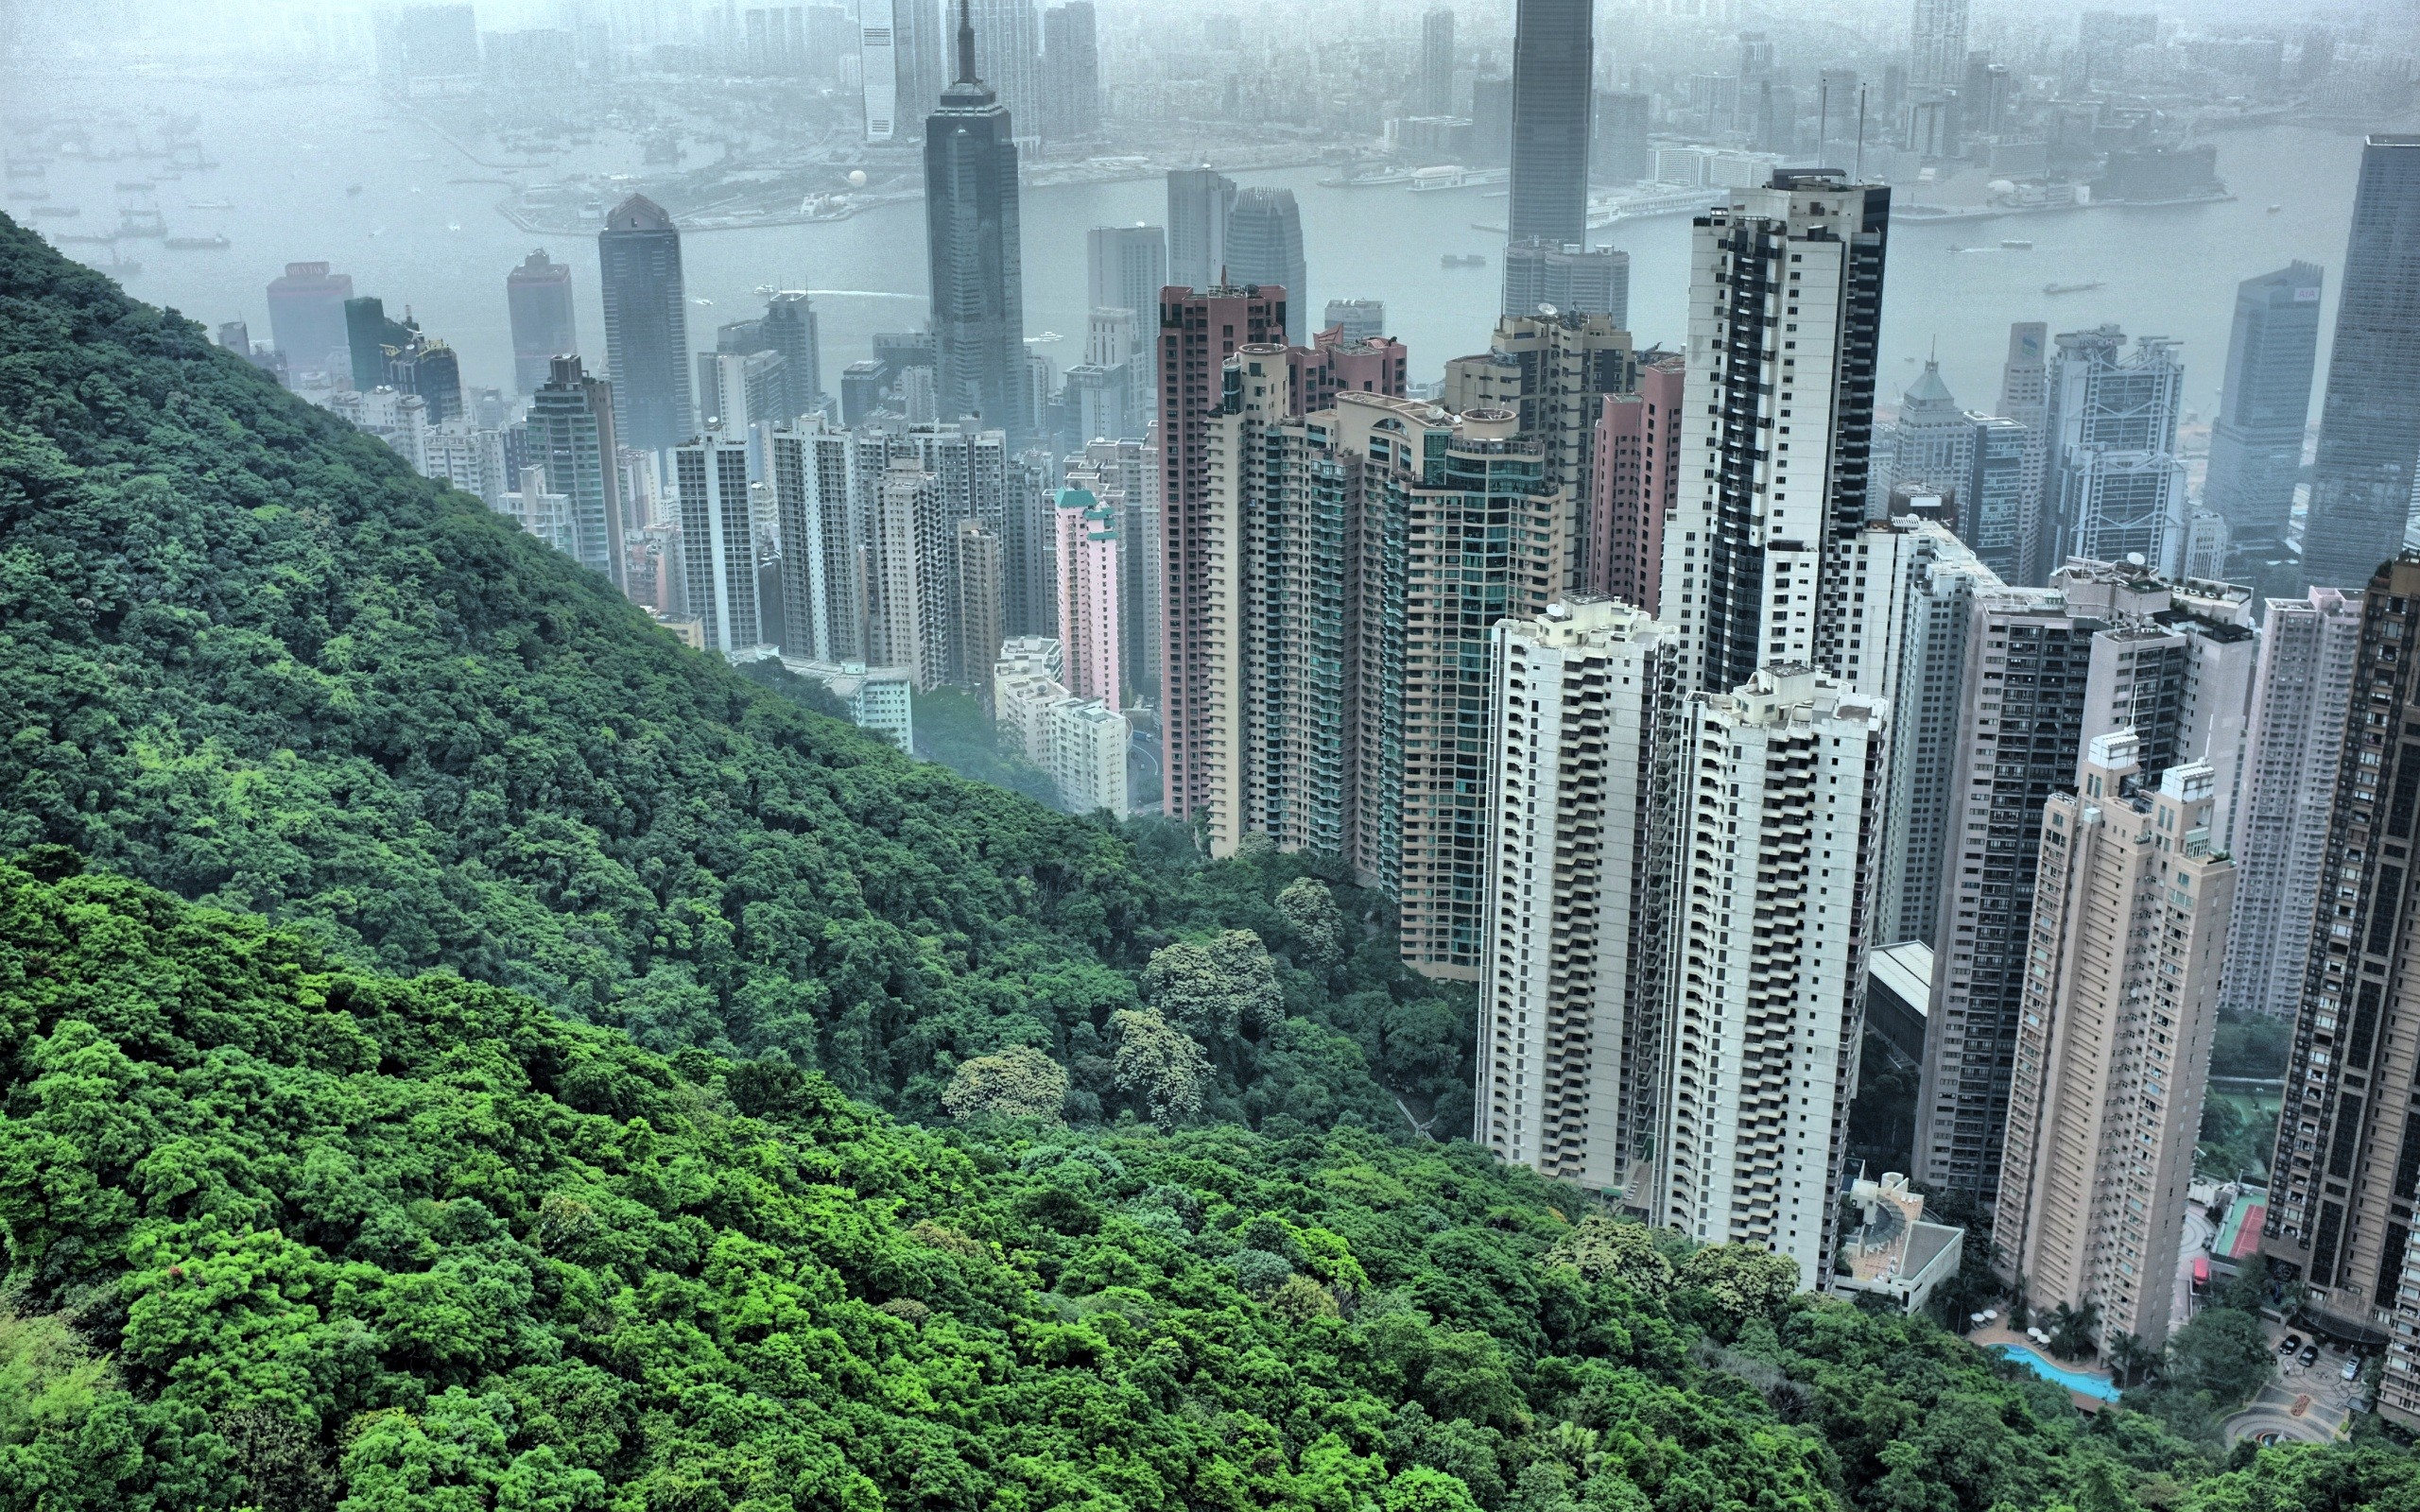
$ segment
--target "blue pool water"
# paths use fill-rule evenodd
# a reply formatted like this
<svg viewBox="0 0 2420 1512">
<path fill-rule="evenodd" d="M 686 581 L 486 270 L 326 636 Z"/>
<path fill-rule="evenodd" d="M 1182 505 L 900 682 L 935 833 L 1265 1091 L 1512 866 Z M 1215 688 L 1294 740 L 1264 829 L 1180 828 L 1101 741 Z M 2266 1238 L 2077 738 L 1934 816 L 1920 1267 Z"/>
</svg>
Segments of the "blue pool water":
<svg viewBox="0 0 2420 1512">
<path fill-rule="evenodd" d="M 2010 1358 L 2021 1361 L 2038 1375 L 2071 1391 L 2107 1401 L 2116 1401 L 2119 1396 L 2118 1388 L 2107 1378 L 2069 1371 L 2031 1349 L 2015 1345 L 2003 1343 L 1990 1346 L 1993 1350 Z"/>
</svg>

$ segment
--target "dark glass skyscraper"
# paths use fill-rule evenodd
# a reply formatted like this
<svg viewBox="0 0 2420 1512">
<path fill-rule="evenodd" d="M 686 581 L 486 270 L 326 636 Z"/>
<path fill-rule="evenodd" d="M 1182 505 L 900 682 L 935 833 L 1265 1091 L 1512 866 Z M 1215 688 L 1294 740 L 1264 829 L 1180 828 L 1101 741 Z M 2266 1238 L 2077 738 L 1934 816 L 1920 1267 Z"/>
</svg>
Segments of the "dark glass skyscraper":
<svg viewBox="0 0 2420 1512">
<path fill-rule="evenodd" d="M 1509 239 L 1512 243 L 1538 237 L 1554 244 L 1578 244 L 1585 240 L 1593 44 L 1593 0 L 1518 0 L 1513 58 Z"/>
<path fill-rule="evenodd" d="M 1224 261 L 1227 281 L 1236 285 L 1258 286 L 1283 285 L 1288 298 L 1283 340 L 1292 345 L 1305 345 L 1303 310 L 1307 300 L 1305 259 L 1299 210 L 1293 193 L 1286 189 L 1247 188 L 1236 194 L 1228 225 Z"/>
<path fill-rule="evenodd" d="M 2213 429 L 2204 495 L 2206 504 L 2226 518 L 2234 539 L 2281 540 L 2286 530 L 2301 460 L 2318 339 L 2322 272 L 2317 265 L 2296 262 L 2278 271 L 2243 281 L 2238 289 L 2220 409 Z"/>
<path fill-rule="evenodd" d="M 896 113 L 899 133 L 904 136 L 909 123 L 923 119 L 938 101 L 948 78 L 948 32 L 942 7 L 934 0 L 892 0 L 891 12 L 895 53 Z"/>
<path fill-rule="evenodd" d="M 2304 544 L 2304 576 L 2312 585 L 2362 589 L 2379 566 L 2400 553 L 2420 457 L 2420 135 L 2372 135 L 2365 146 L 2345 263 Z"/>
<path fill-rule="evenodd" d="M 925 127 L 925 190 L 938 414 L 946 421 L 977 414 L 986 425 L 1000 427 L 1018 444 L 1032 432 L 1023 328 L 1017 155 L 1009 111 L 977 76 L 975 37 L 970 13 L 962 0 L 958 32 L 957 75 Z"/>
<path fill-rule="evenodd" d="M 612 210 L 598 238 L 609 371 L 615 426 L 622 444 L 651 452 L 668 449 L 690 438 L 695 426 L 685 295 L 679 234 L 666 212 L 644 196 L 632 195 Z"/>
<path fill-rule="evenodd" d="M 1167 177 L 1167 283 L 1200 292 L 1221 285 L 1228 228 L 1238 190 L 1233 180 L 1207 167 L 1171 170 Z M 1300 298 L 1299 291 L 1289 290 L 1289 297 Z"/>
<path fill-rule="evenodd" d="M 629 525 L 621 494 L 613 391 L 610 384 L 586 373 L 578 355 L 560 355 L 550 360 L 548 379 L 535 392 L 527 417 L 528 453 L 531 465 L 544 468 L 547 490 L 569 498 L 572 528 L 571 554 L 584 565 L 608 576 L 619 588 L 627 588 L 623 537 Z"/>
<path fill-rule="evenodd" d="M 531 395 L 549 379 L 552 358 L 578 352 L 570 266 L 551 260 L 543 249 L 534 250 L 507 275 L 508 310 L 513 345 L 516 392 Z"/>
<path fill-rule="evenodd" d="M 804 290 L 784 290 L 771 296 L 760 326 L 766 349 L 779 352 L 785 358 L 787 391 L 785 421 L 819 408 L 822 399 L 819 327 L 809 295 Z"/>
</svg>

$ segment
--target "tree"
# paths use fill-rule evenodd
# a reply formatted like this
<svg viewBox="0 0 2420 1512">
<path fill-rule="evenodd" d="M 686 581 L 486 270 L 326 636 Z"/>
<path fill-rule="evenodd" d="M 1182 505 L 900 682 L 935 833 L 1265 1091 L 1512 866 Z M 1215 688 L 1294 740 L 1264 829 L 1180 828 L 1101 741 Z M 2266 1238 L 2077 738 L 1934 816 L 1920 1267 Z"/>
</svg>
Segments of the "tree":
<svg viewBox="0 0 2420 1512">
<path fill-rule="evenodd" d="M 1400 1472 L 1388 1486 L 1384 1498 L 1384 1512 L 1480 1512 L 1462 1481 L 1427 1467 L 1415 1467 Z"/>
<path fill-rule="evenodd" d="M 1201 1041 L 1225 1045 L 1246 1025 L 1257 1034 L 1285 1018 L 1285 998 L 1270 959 L 1257 933 L 1232 929 L 1219 932 L 1206 946 L 1179 941 L 1154 953 L 1143 976 L 1144 994 L 1168 1022 Z"/>
<path fill-rule="evenodd" d="M 974 1057 L 959 1064 L 942 1095 L 942 1105 L 953 1118 L 964 1120 L 990 1113 L 1059 1122 L 1069 1086 L 1066 1070 L 1039 1050 L 1018 1044 L 994 1055 Z"/>
<path fill-rule="evenodd" d="M 1301 943 L 1302 958 L 1296 963 L 1322 976 L 1332 971 L 1343 960 L 1345 921 L 1330 888 L 1317 878 L 1306 876 L 1294 879 L 1277 893 L 1274 904 Z"/>
<path fill-rule="evenodd" d="M 2076 1359 L 2094 1352 L 2093 1333 L 2099 1323 L 2098 1304 L 2087 1300 L 2080 1309 L 2061 1300 L 2053 1310 L 2047 1332 L 2049 1336 L 2049 1347 L 2055 1354 L 2066 1359 Z"/>
<path fill-rule="evenodd" d="M 1569 1266 L 1590 1280 L 1612 1280 L 1620 1281 L 1646 1299 L 1660 1299 L 1669 1292 L 1674 1280 L 1673 1267 L 1656 1247 L 1654 1236 L 1644 1225 L 1592 1212 L 1569 1232 L 1559 1238 L 1542 1261 L 1546 1266 Z"/>
<path fill-rule="evenodd" d="M 2131 1385 L 2137 1372 L 2158 1363 L 2159 1353 L 2147 1348 L 2139 1335 L 2132 1332 L 2120 1332 L 2107 1340 L 2106 1353 L 2120 1387 Z"/>
<path fill-rule="evenodd" d="M 1734 1333 L 1751 1318 L 1776 1318 L 1799 1288 L 1799 1269 L 1794 1260 L 1748 1245 L 1725 1244 L 1700 1248 L 1685 1261 L 1676 1278 L 1678 1286 L 1702 1291 L 1712 1307 L 1720 1333 Z"/>
<path fill-rule="evenodd" d="M 2270 1346 L 2256 1315 L 2230 1308 L 2209 1307 L 2199 1313 L 2169 1340 L 2166 1377 L 2169 1385 L 2185 1394 L 2208 1391 L 2222 1409 L 2248 1400 L 2270 1377 L 2275 1366 Z"/>
<path fill-rule="evenodd" d="M 1112 1014 L 1111 1024 L 1117 1040 L 1115 1076 L 1117 1089 L 1141 1097 L 1153 1123 L 1165 1128 L 1201 1112 L 1211 1072 L 1200 1043 L 1152 1009 L 1129 1009 Z"/>
</svg>

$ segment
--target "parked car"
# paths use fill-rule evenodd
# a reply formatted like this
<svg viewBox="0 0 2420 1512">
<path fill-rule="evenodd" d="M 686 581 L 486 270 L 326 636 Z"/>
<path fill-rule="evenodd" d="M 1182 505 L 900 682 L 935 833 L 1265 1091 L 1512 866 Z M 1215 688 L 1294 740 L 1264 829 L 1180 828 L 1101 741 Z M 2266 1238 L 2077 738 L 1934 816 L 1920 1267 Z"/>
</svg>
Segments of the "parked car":
<svg viewBox="0 0 2420 1512">
<path fill-rule="evenodd" d="M 2290 1333 L 2280 1344 L 2278 1352 L 2282 1356 L 2292 1357 L 2302 1346 L 2303 1341 L 2300 1335 Z"/>
<path fill-rule="evenodd" d="M 2298 1356 L 2299 1363 L 2307 1367 L 2314 1364 L 2318 1357 L 2318 1349 L 2316 1344 L 2306 1344 Z"/>
<path fill-rule="evenodd" d="M 2341 1372 L 2342 1379 L 2347 1382 L 2354 1382 L 2359 1378 L 2362 1364 L 2361 1358 L 2357 1354 L 2347 1358 Z"/>
</svg>

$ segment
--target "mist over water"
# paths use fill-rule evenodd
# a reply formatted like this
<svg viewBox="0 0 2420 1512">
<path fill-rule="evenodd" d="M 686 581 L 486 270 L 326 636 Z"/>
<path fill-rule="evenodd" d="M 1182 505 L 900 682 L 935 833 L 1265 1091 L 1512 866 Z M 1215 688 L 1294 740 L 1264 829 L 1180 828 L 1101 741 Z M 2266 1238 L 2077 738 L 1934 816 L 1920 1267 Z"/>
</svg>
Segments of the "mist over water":
<svg viewBox="0 0 2420 1512">
<path fill-rule="evenodd" d="M 648 184 L 637 138 L 607 128 L 537 170 L 505 171 L 472 155 L 496 149 L 449 136 L 360 83 L 266 86 L 89 74 L 32 79 L 11 112 L 156 129 L 166 113 L 193 115 L 213 169 L 160 183 L 156 199 L 174 235 L 227 234 L 225 250 L 172 250 L 154 239 L 124 241 L 119 255 L 143 264 L 129 290 L 210 324 L 240 317 L 268 339 L 264 286 L 290 261 L 323 260 L 461 352 L 465 384 L 510 387 L 511 371 L 503 277 L 534 246 L 573 265 L 584 355 L 604 356 L 594 236 L 525 232 L 499 212 L 506 185 L 586 173 L 626 173 L 632 190 Z M 2043 318 L 2056 331 L 2117 321 L 2131 335 L 2165 335 L 2184 342 L 2188 408 L 2206 413 L 2217 394 L 2237 282 L 2303 258 L 2327 269 L 2320 369 L 2324 369 L 2360 146 L 2356 133 L 2271 125 L 2213 136 L 2232 201 L 2161 207 L 2111 207 L 1929 225 L 1905 209 L 1924 195 L 1898 190 L 1886 291 L 1882 402 L 1891 404 L 1936 344 L 1946 382 L 1964 405 L 1992 407 L 2010 321 Z M 1413 380 L 1436 377 L 1447 358 L 1485 348 L 1498 292 L 1503 189 L 1321 188 L 1332 168 L 1235 173 L 1240 182 L 1292 188 L 1302 208 L 1313 315 L 1333 298 L 1383 299 L 1391 332 L 1409 344 Z M 913 202 L 877 206 L 844 221 L 684 234 L 692 347 L 711 349 L 715 324 L 758 313 L 760 285 L 815 289 L 826 386 L 881 333 L 922 325 L 925 263 L 923 209 Z M 1156 177 L 1113 183 L 1027 186 L 1022 201 L 1025 314 L 1033 348 L 1063 368 L 1080 359 L 1085 315 L 1085 230 L 1165 218 L 1165 190 Z M 1679 215 L 1618 224 L 1597 234 L 1632 253 L 1631 324 L 1641 342 L 1679 346 L 1685 334 L 1689 219 Z M 94 163 L 62 157 L 42 180 L 10 180 L 81 209 L 80 216 L 28 219 L 28 201 L 0 202 L 0 209 L 49 233 L 104 231 L 116 220 L 117 181 L 158 171 L 156 159 Z M 1444 253 L 1485 254 L 1484 268 L 1441 268 Z M 109 249 L 71 243 L 65 249 L 90 263 L 107 263 Z M 2045 284 L 2097 283 L 2100 288 L 2046 297 Z"/>
</svg>

